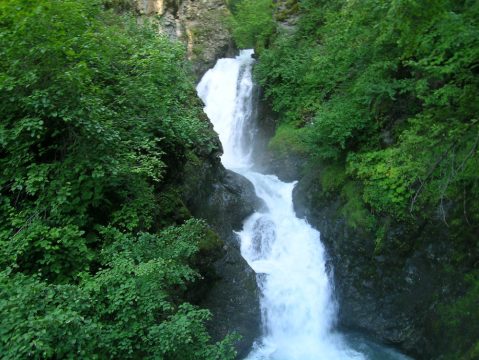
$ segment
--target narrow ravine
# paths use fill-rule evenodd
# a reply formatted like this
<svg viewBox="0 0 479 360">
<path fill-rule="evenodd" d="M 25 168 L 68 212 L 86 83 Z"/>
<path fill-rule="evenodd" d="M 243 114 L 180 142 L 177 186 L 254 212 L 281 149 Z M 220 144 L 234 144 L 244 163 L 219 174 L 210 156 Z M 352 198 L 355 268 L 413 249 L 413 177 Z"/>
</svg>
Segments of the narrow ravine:
<svg viewBox="0 0 479 360">
<path fill-rule="evenodd" d="M 240 234 L 242 254 L 256 273 L 261 293 L 263 336 L 258 340 L 247 359 L 295 360 L 342 359 L 400 359 L 405 357 L 388 349 L 360 340 L 351 342 L 350 337 L 334 332 L 334 323 L 337 309 L 332 294 L 332 287 L 326 268 L 324 248 L 320 240 L 320 233 L 303 220 L 296 217 L 293 207 L 292 194 L 295 183 L 285 183 L 273 175 L 266 175 L 254 171 L 254 155 L 252 151 L 255 133 L 254 128 L 252 94 L 254 88 L 251 71 L 254 62 L 252 50 L 243 50 L 238 57 L 218 60 L 216 66 L 205 74 L 197 88 L 198 93 L 205 104 L 205 111 L 218 133 L 224 149 L 222 160 L 225 167 L 246 177 L 253 183 L 257 196 L 264 201 L 264 208 L 247 219 Z"/>
</svg>

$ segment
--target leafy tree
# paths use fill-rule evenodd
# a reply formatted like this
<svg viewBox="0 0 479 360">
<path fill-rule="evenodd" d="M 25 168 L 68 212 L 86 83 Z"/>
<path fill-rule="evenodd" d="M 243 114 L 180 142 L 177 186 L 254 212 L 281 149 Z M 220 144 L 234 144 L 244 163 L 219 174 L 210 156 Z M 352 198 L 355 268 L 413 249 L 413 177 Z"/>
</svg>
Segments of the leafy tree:
<svg viewBox="0 0 479 360">
<path fill-rule="evenodd" d="M 261 54 L 256 74 L 275 110 L 282 114 L 281 121 L 293 124 L 308 145 L 305 149 L 315 161 L 319 160 L 326 166 L 341 162 L 350 176 L 364 182 L 364 201 L 376 211 L 403 218 L 416 208 L 419 212 L 422 206 L 438 206 L 455 197 L 474 197 L 476 187 L 473 173 L 477 170 L 477 101 L 478 78 L 475 70 L 479 46 L 477 42 L 478 27 L 477 20 L 478 5 L 474 2 L 459 3 L 452 1 L 425 2 L 407 1 L 364 1 L 358 2 L 306 0 L 301 3 L 300 18 L 295 34 L 284 33 L 274 37 L 273 44 Z M 476 209 L 472 206 L 470 216 L 477 220 Z"/>
</svg>

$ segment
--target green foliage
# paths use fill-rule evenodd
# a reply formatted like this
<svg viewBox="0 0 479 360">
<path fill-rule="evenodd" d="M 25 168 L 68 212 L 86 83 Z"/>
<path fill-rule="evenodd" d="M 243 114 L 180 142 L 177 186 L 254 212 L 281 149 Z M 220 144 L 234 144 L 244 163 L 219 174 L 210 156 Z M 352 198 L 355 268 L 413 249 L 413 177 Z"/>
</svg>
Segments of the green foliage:
<svg viewBox="0 0 479 360">
<path fill-rule="evenodd" d="M 188 76 L 182 47 L 156 35 L 151 29 L 137 27 L 132 20 L 105 13 L 95 3 L 66 1 L 54 2 L 44 0 L 34 4 L 28 1 L 8 1 L 2 3 L 0 18 L 2 24 L 1 57 L 6 60 L 0 65 L 1 83 L 0 107 L 2 114 L 1 134 L 0 183 L 2 194 L 2 248 L 9 252 L 1 261 L 22 262 L 22 271 L 36 272 L 47 263 L 73 265 L 62 258 L 45 260 L 45 251 L 54 256 L 50 248 L 58 251 L 59 257 L 67 248 L 75 258 L 89 258 L 88 248 L 94 247 L 92 232 L 96 224 L 110 223 L 131 231 L 150 229 L 157 220 L 155 191 L 167 173 L 176 170 L 168 164 L 179 166 L 188 148 L 211 148 L 213 133 L 201 118 L 201 109 L 194 97 L 193 84 Z M 54 270 L 63 274 L 85 270 L 79 266 L 68 271 Z M 77 233 L 67 236 L 65 231 Z"/>
<path fill-rule="evenodd" d="M 2 329 L 0 333 L 0 348 L 5 359 L 16 359 L 28 357 L 41 358 L 53 357 L 62 358 L 119 358 L 198 359 L 233 359 L 235 355 L 231 346 L 234 336 L 216 344 L 210 344 L 210 339 L 204 324 L 210 317 L 209 312 L 179 301 L 180 292 L 185 290 L 188 283 L 200 276 L 187 264 L 198 250 L 198 242 L 208 231 L 202 222 L 192 220 L 179 227 L 167 228 L 158 235 L 143 233 L 135 237 L 110 227 L 101 230 L 101 234 L 110 244 L 102 253 L 102 269 L 94 275 L 82 274 L 78 285 L 59 285 L 42 282 L 38 277 L 12 273 L 9 269 L 0 273 L 0 313 L 2 317 Z"/>
<path fill-rule="evenodd" d="M 408 215 L 407 208 L 412 195 L 411 185 L 417 180 L 421 173 L 418 169 L 414 169 L 414 163 L 411 158 L 406 160 L 398 150 L 394 148 L 389 148 L 381 151 L 362 153 L 358 155 L 352 154 L 349 158 L 349 171 L 359 178 L 363 180 L 364 186 L 363 199 L 368 204 L 377 212 L 393 212 L 397 218 L 403 218 Z"/>
<path fill-rule="evenodd" d="M 298 154 L 306 154 L 308 150 L 301 135 L 301 133 L 305 130 L 301 128 L 297 128 L 292 125 L 287 123 L 284 123 L 276 129 L 275 136 L 271 140 L 268 145 L 271 150 L 280 155 L 285 155 L 292 151 Z"/>
<path fill-rule="evenodd" d="M 366 207 L 360 196 L 361 192 L 361 187 L 357 182 L 348 181 L 342 189 L 341 195 L 345 202 L 345 203 L 341 210 L 341 214 L 345 217 L 349 226 L 356 229 L 360 229 L 368 231 L 372 231 L 376 224 L 376 219 L 374 218 Z"/>
<path fill-rule="evenodd" d="M 39 273 L 45 278 L 54 281 L 63 281 L 75 277 L 79 271 L 88 270 L 88 265 L 94 256 L 93 251 L 87 247 L 87 240 L 84 236 L 84 232 L 74 225 L 68 225 L 60 227 L 49 226 L 44 222 L 38 221 L 34 221 L 24 229 L 20 229 L 10 240 L 5 242 L 1 252 L 1 264 L 4 266 L 14 266 L 20 268 L 27 273 Z"/>
<path fill-rule="evenodd" d="M 126 11 L 134 9 L 134 4 L 135 6 L 134 0 L 102 0 L 102 2 L 106 9 L 114 9 L 118 11 Z"/>
<path fill-rule="evenodd" d="M 276 35 L 270 47 L 262 52 L 256 70 L 256 75 L 274 109 L 282 115 L 282 123 L 293 123 L 305 129 L 298 133 L 307 145 L 313 162 L 319 161 L 331 164 L 342 163 L 347 157 L 347 171 L 349 178 L 363 182 L 362 199 L 375 213 L 388 215 L 404 220 L 411 212 L 417 216 L 426 207 L 438 207 L 444 219 L 448 216 L 443 204 L 457 198 L 477 199 L 476 179 L 479 166 L 478 161 L 477 96 L 479 85 L 477 73 L 477 61 L 479 49 L 478 7 L 477 2 L 458 3 L 453 1 L 422 2 L 418 1 L 337 1 L 305 0 L 300 3 L 300 19 L 295 33 Z M 468 216 L 479 221 L 478 215 L 472 205 Z"/>
<path fill-rule="evenodd" d="M 87 358 L 88 353 L 94 358 L 99 358 L 94 353 L 101 330 L 98 324 L 85 315 L 90 313 L 94 304 L 86 293 L 76 286 L 72 285 L 49 285 L 34 277 L 18 274 L 13 276 L 8 269 L 0 273 L 0 313 L 2 317 L 2 326 L 0 330 L 0 348 L 3 359 L 42 358 Z"/>
<path fill-rule="evenodd" d="M 479 355 L 479 314 L 478 310 L 479 288 L 479 277 L 477 273 L 470 273 L 465 278 L 467 285 L 468 291 L 453 303 L 443 304 L 439 309 L 439 322 L 436 335 L 444 339 L 444 346 L 446 353 L 445 359 L 458 359 L 471 360 L 476 359 Z"/>
<path fill-rule="evenodd" d="M 281 36 L 275 40 L 271 49 L 265 49 L 261 54 L 260 60 L 255 67 L 255 74 L 259 82 L 264 88 L 266 97 L 273 100 L 273 109 L 279 113 L 283 114 L 285 122 L 291 122 L 303 125 L 312 119 L 315 102 L 314 89 L 306 86 L 302 79 L 305 77 L 310 65 L 307 60 L 311 57 L 311 47 L 305 46 L 297 47 L 296 39 L 290 36 Z"/>
<path fill-rule="evenodd" d="M 186 206 L 181 199 L 181 194 L 179 188 L 174 186 L 165 187 L 159 196 L 158 202 L 159 206 L 160 218 L 159 220 L 162 226 L 168 225 L 168 222 L 174 221 L 174 222 L 179 224 L 191 217 L 191 214 Z"/>
<path fill-rule="evenodd" d="M 213 345 L 204 325 L 210 314 L 184 302 L 186 289 L 201 276 L 193 267 L 204 244 L 212 251 L 211 232 L 203 223 L 189 219 L 190 215 L 169 183 L 183 171 L 187 152 L 207 155 L 217 152 L 216 136 L 205 120 L 186 61 L 183 47 L 160 36 L 152 29 L 137 24 L 134 18 L 122 17 L 104 8 L 124 6 L 128 1 L 53 0 L 5 0 L 0 3 L 0 215 L 0 352 L 5 359 L 38 358 L 89 358 L 230 359 L 234 357 L 231 338 Z"/>
<path fill-rule="evenodd" d="M 260 52 L 267 44 L 269 39 L 274 32 L 276 26 L 273 17 L 273 4 L 272 0 L 243 0 L 240 2 L 235 2 L 234 7 L 235 16 L 230 19 L 230 23 L 233 37 L 239 48 L 254 48 Z"/>
<path fill-rule="evenodd" d="M 347 179 L 346 173 L 344 167 L 340 164 L 334 164 L 336 165 L 324 166 L 326 165 L 321 166 L 320 174 L 320 178 L 322 190 L 326 193 L 330 193 L 335 192 L 339 190 L 344 186 Z"/>
</svg>

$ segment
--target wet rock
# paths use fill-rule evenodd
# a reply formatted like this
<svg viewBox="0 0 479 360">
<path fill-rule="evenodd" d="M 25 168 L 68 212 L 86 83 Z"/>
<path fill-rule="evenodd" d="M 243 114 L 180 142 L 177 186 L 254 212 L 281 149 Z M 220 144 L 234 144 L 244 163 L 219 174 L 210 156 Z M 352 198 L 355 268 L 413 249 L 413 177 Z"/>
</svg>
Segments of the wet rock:
<svg viewBox="0 0 479 360">
<path fill-rule="evenodd" d="M 267 173 L 271 173 L 276 175 L 281 180 L 286 182 L 290 182 L 294 181 L 298 179 L 298 175 L 301 171 L 303 167 L 305 162 L 305 158 L 299 155 L 292 153 L 279 155 L 272 152 L 267 152 L 265 160 L 265 168 L 267 169 Z"/>
<path fill-rule="evenodd" d="M 278 120 L 278 114 L 272 110 L 271 106 L 268 102 L 264 100 L 264 94 L 261 88 L 257 87 L 254 93 L 253 101 L 255 104 L 254 108 L 256 113 L 254 114 L 256 131 L 253 152 L 255 155 L 255 170 L 262 173 L 273 174 L 277 176 L 281 181 L 289 182 L 297 180 L 301 172 L 306 160 L 304 156 L 290 151 L 279 154 L 271 150 L 269 146 L 270 139 L 274 136 Z"/>
<path fill-rule="evenodd" d="M 321 239 L 329 253 L 328 266 L 334 268 L 333 275 L 336 296 L 339 304 L 339 326 L 349 330 L 357 330 L 369 334 L 379 341 L 393 345 L 418 358 L 434 358 L 435 351 L 440 341 L 430 334 L 431 320 L 435 315 L 435 309 L 440 299 L 437 295 L 449 281 L 443 271 L 445 262 L 452 259 L 451 248 L 447 246 L 447 230 L 438 222 L 432 222 L 412 228 L 399 223 L 390 223 L 385 235 L 383 250 L 378 254 L 375 248 L 375 234 L 359 227 L 350 228 L 341 212 L 342 201 L 339 195 L 323 196 L 317 175 L 307 174 L 299 182 L 294 192 L 295 209 L 298 215 L 305 218 L 321 232 Z M 414 249 L 401 249 L 401 244 L 414 244 Z"/>
<path fill-rule="evenodd" d="M 200 305 L 211 310 L 214 317 L 209 326 L 210 332 L 215 340 L 219 340 L 229 333 L 236 332 L 243 337 L 237 345 L 239 357 L 245 356 L 260 333 L 260 323 L 259 292 L 257 286 L 255 273 L 241 256 L 239 240 L 234 231 L 242 228 L 243 220 L 262 206 L 261 201 L 256 197 L 253 185 L 245 178 L 229 170 L 225 170 L 217 160 L 205 161 L 192 158 L 188 163 L 184 177 L 183 196 L 185 203 L 195 217 L 205 219 L 219 235 L 223 242 L 222 253 L 213 265 L 217 278 L 209 284 L 209 288 L 201 300 Z"/>
<path fill-rule="evenodd" d="M 187 206 L 195 216 L 207 220 L 221 237 L 227 238 L 232 231 L 241 229 L 244 219 L 261 206 L 261 200 L 256 196 L 253 185 L 244 177 L 229 170 L 224 169 L 220 164 L 202 164 L 202 167 L 197 164 L 191 164 L 192 168 L 188 169 L 185 178 L 185 198 Z M 237 246 L 233 241 L 230 245 Z"/>
<path fill-rule="evenodd" d="M 201 303 L 202 306 L 211 310 L 214 316 L 213 321 L 209 323 L 209 328 L 214 340 L 218 340 L 230 333 L 235 332 L 241 335 L 241 339 L 237 345 L 238 357 L 243 358 L 250 350 L 253 342 L 260 334 L 260 325 L 261 316 L 259 306 L 259 293 L 256 281 L 256 274 L 245 262 L 236 246 L 229 244 L 238 243 L 239 239 L 232 232 L 223 249 L 225 255 L 213 265 L 220 278 L 212 284 L 206 296 Z"/>
</svg>

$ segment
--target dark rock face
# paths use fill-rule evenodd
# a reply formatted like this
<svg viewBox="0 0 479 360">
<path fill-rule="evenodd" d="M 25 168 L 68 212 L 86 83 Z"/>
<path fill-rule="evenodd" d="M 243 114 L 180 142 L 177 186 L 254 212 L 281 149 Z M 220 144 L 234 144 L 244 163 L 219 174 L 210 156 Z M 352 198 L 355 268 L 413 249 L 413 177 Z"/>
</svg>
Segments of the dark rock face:
<svg viewBox="0 0 479 360">
<path fill-rule="evenodd" d="M 294 181 L 298 179 L 298 174 L 302 168 L 306 159 L 293 153 L 284 155 L 278 156 L 271 152 L 267 152 L 265 156 L 265 167 L 267 173 L 275 174 L 280 179 L 286 182 L 290 182 Z"/>
<path fill-rule="evenodd" d="M 207 198 L 202 200 L 197 206 L 193 206 L 195 215 L 206 219 L 216 230 L 222 238 L 227 238 L 232 230 L 240 230 L 244 219 L 260 207 L 261 201 L 256 197 L 253 185 L 245 178 L 240 175 L 229 170 L 220 173 L 220 177 L 206 189 L 209 194 Z M 236 245 L 236 242 L 229 244 Z"/>
<path fill-rule="evenodd" d="M 217 277 L 209 286 L 208 290 L 203 297 L 200 305 L 211 310 L 214 316 L 213 320 L 209 325 L 211 333 L 215 340 L 221 339 L 229 333 L 236 332 L 243 336 L 237 347 L 239 357 L 245 356 L 249 350 L 253 342 L 260 333 L 260 321 L 259 294 L 257 286 L 255 273 L 241 256 L 239 240 L 233 230 L 241 230 L 243 220 L 261 206 L 261 201 L 256 197 L 253 185 L 245 178 L 233 172 L 224 169 L 218 160 L 200 162 L 202 161 L 190 161 L 186 168 L 183 198 L 187 206 L 195 217 L 205 219 L 219 235 L 224 242 L 221 256 L 213 264 Z"/>
<path fill-rule="evenodd" d="M 298 182 L 294 192 L 295 209 L 299 217 L 304 217 L 321 232 L 321 239 L 329 254 L 328 265 L 334 269 L 333 274 L 336 295 L 339 305 L 339 325 L 344 328 L 368 333 L 379 341 L 393 345 L 418 358 L 435 358 L 436 348 L 441 340 L 433 337 L 430 332 L 435 316 L 435 308 L 439 302 L 438 295 L 448 296 L 451 279 L 442 273 L 444 266 L 452 257 L 450 244 L 448 244 L 444 226 L 439 223 L 426 223 L 413 231 L 399 224 L 391 224 L 387 232 L 385 243 L 394 244 L 406 239 L 417 245 L 403 253 L 392 245 L 390 250 L 385 249 L 380 255 L 375 255 L 375 239 L 373 235 L 359 228 L 353 229 L 347 225 L 339 210 L 340 202 L 339 197 L 326 200 L 317 198 L 317 194 L 321 193 L 320 186 L 313 176 L 306 176 Z"/>
<path fill-rule="evenodd" d="M 255 86 L 253 92 L 253 107 L 254 113 L 252 114 L 255 132 L 254 134 L 253 149 L 254 161 L 256 170 L 262 172 L 267 171 L 271 172 L 270 168 L 271 155 L 268 150 L 268 145 L 269 141 L 274 135 L 276 126 L 277 116 L 272 110 L 270 106 L 264 99 L 264 94 L 262 90 L 259 86 Z M 254 53 L 253 57 L 257 55 Z"/>
<path fill-rule="evenodd" d="M 254 117 L 255 121 L 255 135 L 253 152 L 255 156 L 255 170 L 262 173 L 273 174 L 283 181 L 289 182 L 297 180 L 306 159 L 304 157 L 293 152 L 289 152 L 282 154 L 278 154 L 270 150 L 268 144 L 270 139 L 274 136 L 276 128 L 278 115 L 271 108 L 270 104 L 263 100 L 264 96 L 261 88 L 257 87 L 255 90 L 253 99 L 255 111 Z"/>
<path fill-rule="evenodd" d="M 256 275 L 241 256 L 239 250 L 234 246 L 227 244 L 239 241 L 232 232 L 223 249 L 225 255 L 215 263 L 214 266 L 219 279 L 213 283 L 206 296 L 201 303 L 202 306 L 211 310 L 214 316 L 213 321 L 209 324 L 209 328 L 214 340 L 218 340 L 230 333 L 235 332 L 241 335 L 241 339 L 236 347 L 239 359 L 245 357 L 251 348 L 253 342 L 260 334 L 260 325 L 261 316 L 259 306 L 259 293 L 256 281 Z"/>
</svg>

